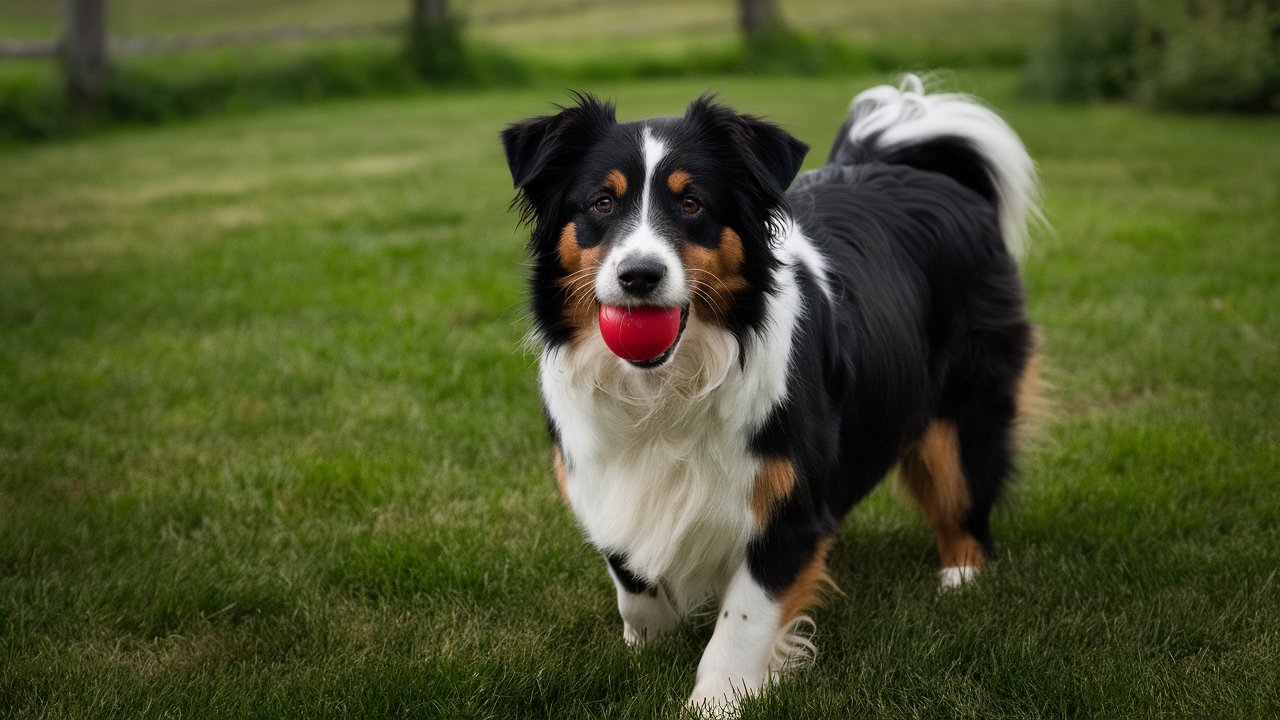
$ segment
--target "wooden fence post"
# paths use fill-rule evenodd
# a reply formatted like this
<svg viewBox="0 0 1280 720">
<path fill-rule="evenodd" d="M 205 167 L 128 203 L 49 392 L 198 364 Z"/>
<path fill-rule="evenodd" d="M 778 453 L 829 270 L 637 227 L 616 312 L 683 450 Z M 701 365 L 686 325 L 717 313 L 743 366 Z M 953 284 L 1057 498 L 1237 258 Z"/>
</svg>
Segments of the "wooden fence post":
<svg viewBox="0 0 1280 720">
<path fill-rule="evenodd" d="M 105 0 L 62 0 L 64 30 L 61 50 L 66 79 L 66 92 L 68 100 L 75 112 L 91 112 L 100 109 L 106 97 L 108 74 L 108 68 Z"/>
<path fill-rule="evenodd" d="M 447 0 L 411 0 L 411 21 L 415 29 L 430 29 L 439 27 L 446 20 Z"/>
<path fill-rule="evenodd" d="M 756 37 L 772 29 L 777 25 L 779 18 L 776 5 L 774 0 L 739 0 L 739 7 L 740 24 L 745 35 L 749 38 Z"/>
<path fill-rule="evenodd" d="M 407 45 L 409 61 L 420 77 L 432 81 L 456 80 L 466 72 L 467 62 L 459 25 L 447 14 L 447 0 L 410 0 L 411 13 Z"/>
</svg>

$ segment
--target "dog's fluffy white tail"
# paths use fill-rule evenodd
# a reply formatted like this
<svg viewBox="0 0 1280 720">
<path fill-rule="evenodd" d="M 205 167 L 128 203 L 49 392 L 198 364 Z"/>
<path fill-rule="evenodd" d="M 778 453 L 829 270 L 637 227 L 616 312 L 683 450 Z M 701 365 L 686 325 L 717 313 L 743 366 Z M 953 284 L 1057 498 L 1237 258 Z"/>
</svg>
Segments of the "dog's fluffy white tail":
<svg viewBox="0 0 1280 720">
<path fill-rule="evenodd" d="M 1038 183 L 1034 164 L 1016 133 L 993 111 L 967 95 L 949 93 L 925 94 L 923 81 L 915 75 L 906 75 L 898 88 L 886 85 L 868 89 L 855 97 L 850 108 L 850 115 L 832 149 L 829 163 L 850 165 L 873 161 L 908 165 L 945 174 L 985 196 L 995 206 L 1004 242 L 1013 256 L 1020 259 L 1025 252 L 1030 225 L 1044 223 L 1039 206 Z"/>
</svg>

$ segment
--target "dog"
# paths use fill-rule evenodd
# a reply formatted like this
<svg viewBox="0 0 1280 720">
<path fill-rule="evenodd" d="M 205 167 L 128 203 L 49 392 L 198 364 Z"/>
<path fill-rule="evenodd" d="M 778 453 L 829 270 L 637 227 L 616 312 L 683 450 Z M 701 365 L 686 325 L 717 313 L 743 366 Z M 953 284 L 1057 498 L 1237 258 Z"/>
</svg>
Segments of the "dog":
<svg viewBox="0 0 1280 720">
<path fill-rule="evenodd" d="M 1016 430 L 1038 387 L 1036 330 L 1026 315 L 1018 262 L 1029 229 L 1040 216 L 1035 167 L 1019 138 L 997 114 L 966 95 L 925 93 L 920 79 L 909 75 L 899 87 L 879 86 L 857 95 L 823 166 L 796 177 L 809 147 L 772 122 L 735 112 L 707 94 L 691 103 L 683 116 L 619 123 L 612 105 L 584 93 L 554 114 L 510 124 L 501 135 L 520 210 L 530 232 L 532 334 L 540 346 L 539 378 L 558 488 L 613 579 L 626 644 L 639 645 L 671 630 L 693 610 L 711 604 L 716 618 L 688 703 L 693 708 L 729 712 L 814 651 L 806 615 L 829 581 L 825 561 L 846 512 L 895 468 L 936 535 L 943 589 L 972 581 L 993 551 L 989 517 L 1014 468 Z M 602 338 L 601 308 L 664 308 L 680 320 L 673 342 L 653 358 L 620 358 Z"/>
</svg>

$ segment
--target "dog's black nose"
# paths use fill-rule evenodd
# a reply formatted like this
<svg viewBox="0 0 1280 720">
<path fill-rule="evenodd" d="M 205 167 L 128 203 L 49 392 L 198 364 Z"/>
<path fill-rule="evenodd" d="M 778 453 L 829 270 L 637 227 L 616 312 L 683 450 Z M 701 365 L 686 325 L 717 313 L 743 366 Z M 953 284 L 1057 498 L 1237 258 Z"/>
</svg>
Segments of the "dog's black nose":
<svg viewBox="0 0 1280 720">
<path fill-rule="evenodd" d="M 666 274 L 665 264 L 656 259 L 651 257 L 627 258 L 621 262 L 618 269 L 618 279 L 621 286 L 625 291 L 638 297 L 643 297 L 652 293 L 662 281 Z"/>
</svg>

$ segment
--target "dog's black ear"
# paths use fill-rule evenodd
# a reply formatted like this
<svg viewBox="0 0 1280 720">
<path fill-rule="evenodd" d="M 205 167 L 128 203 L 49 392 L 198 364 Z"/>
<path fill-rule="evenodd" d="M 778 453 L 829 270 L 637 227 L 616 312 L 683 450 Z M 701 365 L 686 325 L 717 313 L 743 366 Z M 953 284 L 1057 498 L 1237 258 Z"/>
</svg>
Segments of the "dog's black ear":
<svg viewBox="0 0 1280 720">
<path fill-rule="evenodd" d="M 753 116 L 740 114 L 716 102 L 714 96 L 707 94 L 695 100 L 686 111 L 686 120 L 708 130 L 732 144 L 732 148 L 746 164 L 746 169 L 767 186 L 767 195 L 777 198 L 778 202 L 796 176 L 809 149 L 808 145 L 774 124 Z"/>
<path fill-rule="evenodd" d="M 617 121 L 613 104 L 600 101 L 590 94 L 577 94 L 577 105 L 561 109 L 556 115 L 536 117 L 509 125 L 501 134 L 514 186 L 523 191 L 532 199 L 536 199 L 539 187 L 548 178 L 568 173 L 581 157 Z"/>
<path fill-rule="evenodd" d="M 809 150 L 809 145 L 791 135 L 776 125 L 752 116 L 741 115 L 740 117 L 752 139 L 752 144 L 763 171 L 773 182 L 775 187 L 779 193 L 785 193 L 797 175 Z"/>
</svg>

